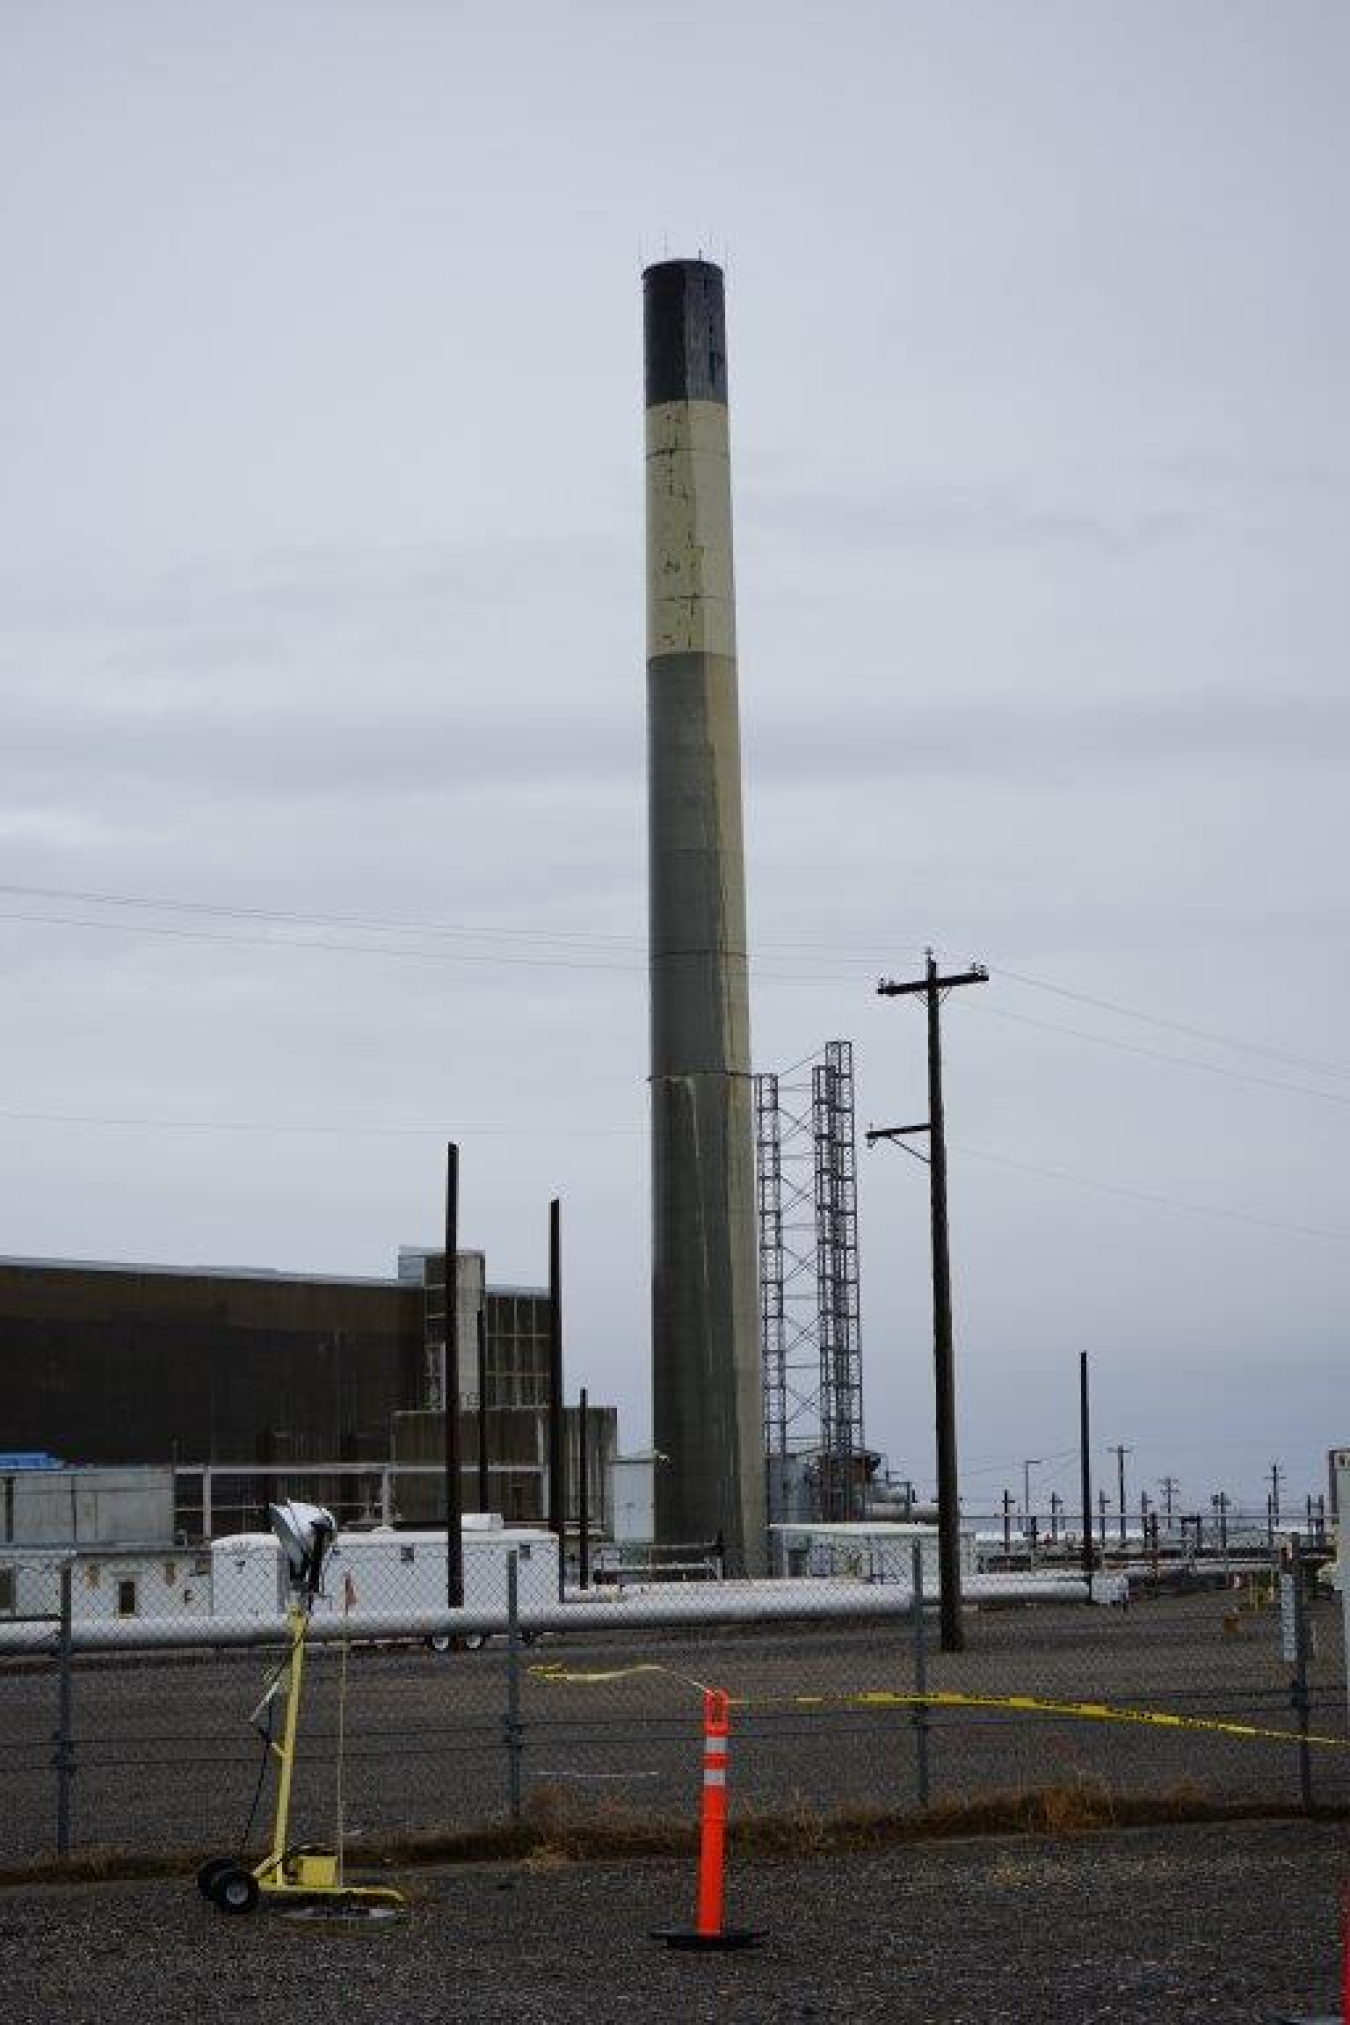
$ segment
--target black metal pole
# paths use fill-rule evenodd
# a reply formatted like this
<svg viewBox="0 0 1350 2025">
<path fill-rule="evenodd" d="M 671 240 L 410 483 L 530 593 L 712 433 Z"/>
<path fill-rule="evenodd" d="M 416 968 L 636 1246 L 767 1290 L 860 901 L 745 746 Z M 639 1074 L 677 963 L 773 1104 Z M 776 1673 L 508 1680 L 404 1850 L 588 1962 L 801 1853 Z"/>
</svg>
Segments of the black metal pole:
<svg viewBox="0 0 1350 2025">
<path fill-rule="evenodd" d="M 1124 1445 L 1116 1445 L 1114 1452 L 1117 1456 L 1118 1476 L 1119 1539 L 1122 1549 L 1127 1545 L 1127 1521 L 1125 1467 L 1125 1457 L 1128 1451 Z"/>
<path fill-rule="evenodd" d="M 914 1540 L 911 1550 L 911 1578 L 914 1656 L 914 1689 L 917 1698 L 913 1716 L 916 1750 L 917 1797 L 920 1809 L 927 1809 L 931 1800 L 931 1780 L 929 1746 L 930 1715 L 927 1702 L 923 1699 L 927 1691 L 927 1678 L 924 1609 L 923 1553 L 922 1541 Z"/>
<path fill-rule="evenodd" d="M 1095 1562 L 1092 1533 L 1092 1489 L 1090 1451 L 1090 1408 L 1088 1352 L 1080 1352 L 1079 1364 L 1080 1382 L 1080 1456 L 1082 1535 L 1081 1547 L 1084 1573 L 1087 1580 L 1090 1600 Z"/>
<path fill-rule="evenodd" d="M 549 1413 L 549 1481 L 548 1524 L 557 1541 L 559 1595 L 561 1600 L 565 1586 L 565 1527 L 566 1523 L 563 1364 L 561 1298 L 561 1239 L 560 1200 L 550 1202 L 549 1221 L 549 1358 L 550 1380 Z"/>
<path fill-rule="evenodd" d="M 578 1441 L 578 1487 L 579 1575 L 581 1589 L 589 1588 L 590 1578 L 589 1450 L 589 1413 L 587 1388 L 582 1387 L 580 1393 Z"/>
<path fill-rule="evenodd" d="M 459 1386 L 457 1270 L 458 1236 L 459 1156 L 456 1143 L 447 1146 L 444 1282 L 444 1348 L 442 1374 L 442 1400 L 444 1419 L 444 1459 L 447 1559 L 447 1605 L 451 1610 L 464 1607 L 464 1572 L 462 1518 L 462 1466 Z"/>
<path fill-rule="evenodd" d="M 1311 1702 L 1308 1678 L 1307 1600 L 1304 1585 L 1304 1564 L 1301 1537 L 1295 1532 L 1290 1543 L 1288 1578 L 1290 1582 L 1294 1652 L 1291 1686 L 1291 1700 L 1298 1724 L 1300 1793 L 1304 1813 L 1312 1814 L 1315 1808 L 1311 1754 L 1309 1741 Z"/>
<path fill-rule="evenodd" d="M 476 1317 L 477 1337 L 477 1469 L 479 1510 L 485 1513 L 491 1509 L 490 1474 L 487 1409 L 487 1335 L 485 1306 L 480 1304 Z"/>
<path fill-rule="evenodd" d="M 964 1649 L 964 1637 L 961 1605 L 960 1522 L 947 1189 L 947 1165 L 942 1078 L 940 1003 L 937 962 L 930 951 L 926 967 L 926 998 L 928 1046 L 931 1209 L 939 1555 L 939 1604 L 940 1644 L 945 1653 Z"/>
<path fill-rule="evenodd" d="M 56 1749 L 54 1762 L 57 1776 L 56 1803 L 56 1840 L 58 1857 L 66 1857 L 70 1851 L 71 1819 L 71 1789 L 74 1766 L 74 1749 L 72 1731 L 72 1591 L 73 1573 L 71 1560 L 62 1562 L 59 1579 L 58 1683 Z"/>
</svg>

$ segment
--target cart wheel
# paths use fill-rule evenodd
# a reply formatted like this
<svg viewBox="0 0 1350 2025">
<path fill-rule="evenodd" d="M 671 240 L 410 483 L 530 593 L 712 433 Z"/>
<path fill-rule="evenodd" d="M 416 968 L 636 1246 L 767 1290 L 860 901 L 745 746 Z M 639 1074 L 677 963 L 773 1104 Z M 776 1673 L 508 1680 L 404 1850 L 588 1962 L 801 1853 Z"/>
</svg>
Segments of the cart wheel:
<svg viewBox="0 0 1350 2025">
<path fill-rule="evenodd" d="M 218 1872 L 211 1885 L 209 1894 L 213 1902 L 222 1912 L 233 1915 L 243 1915 L 253 1911 L 259 1902 L 259 1888 L 257 1880 L 253 1874 L 231 1862 L 224 1870 Z"/>
<path fill-rule="evenodd" d="M 226 1870 L 236 1867 L 233 1857 L 216 1856 L 206 1861 L 198 1870 L 196 1880 L 199 1891 L 209 1898 L 212 1894 L 212 1888 L 216 1878 Z"/>
<path fill-rule="evenodd" d="M 426 1643 L 427 1647 L 434 1653 L 441 1656 L 448 1654 L 452 1650 L 453 1640 L 449 1635 L 441 1634 L 427 1636 Z"/>
<path fill-rule="evenodd" d="M 463 1649 L 470 1651 L 477 1651 L 482 1649 L 487 1641 L 485 1633 L 465 1634 L 462 1641 Z"/>
</svg>

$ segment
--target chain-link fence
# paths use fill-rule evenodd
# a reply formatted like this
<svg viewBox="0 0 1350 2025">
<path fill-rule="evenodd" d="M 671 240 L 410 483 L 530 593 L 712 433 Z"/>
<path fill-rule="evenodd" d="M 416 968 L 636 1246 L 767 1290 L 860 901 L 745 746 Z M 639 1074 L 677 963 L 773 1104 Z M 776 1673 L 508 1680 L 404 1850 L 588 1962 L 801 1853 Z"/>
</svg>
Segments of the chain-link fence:
<svg viewBox="0 0 1350 2025">
<path fill-rule="evenodd" d="M 556 1551 L 549 1535 L 508 1532 L 466 1547 L 465 1612 L 446 1615 L 444 1543 L 346 1535 L 335 1554 L 312 1622 L 292 1839 L 388 1841 L 419 1833 L 483 1828 L 535 1813 L 658 1823 L 692 1818 L 704 1687 L 733 1696 L 735 1811 L 818 1819 L 846 1811 L 905 1812 L 1042 1792 L 1072 1815 L 1075 1795 L 1213 1806 L 1342 1807 L 1350 1803 L 1342 1602 L 1317 1590 L 1309 1568 L 1130 1583 L 1127 1602 L 1087 1603 L 1077 1582 L 1046 1583 L 1030 1598 L 991 1577 L 969 1585 L 961 1651 L 943 1651 L 919 1557 L 868 1566 L 865 1579 L 793 1577 L 755 1583 L 716 1579 L 609 1581 L 561 1596 Z M 193 1852 L 237 1847 L 251 1820 L 255 1844 L 270 1813 L 268 1740 L 284 1702 L 284 1586 L 276 1544 L 262 1538 L 214 1555 L 166 1557 L 157 1568 L 106 1555 L 28 1568 L 30 1609 L 0 1627 L 0 1866 L 69 1851 Z M 1119 1578 L 1098 1594 L 1125 1595 Z"/>
</svg>

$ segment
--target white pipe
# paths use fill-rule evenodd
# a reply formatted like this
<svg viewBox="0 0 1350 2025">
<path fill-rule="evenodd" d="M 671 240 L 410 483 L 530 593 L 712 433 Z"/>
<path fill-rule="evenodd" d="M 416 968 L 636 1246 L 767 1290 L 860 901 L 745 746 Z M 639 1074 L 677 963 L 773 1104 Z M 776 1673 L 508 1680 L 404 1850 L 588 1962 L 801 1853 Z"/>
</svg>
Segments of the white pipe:
<svg viewBox="0 0 1350 2025">
<path fill-rule="evenodd" d="M 637 1586 L 606 1592 L 574 1592 L 562 1604 L 521 1609 L 518 1623 L 523 1633 L 605 1630 L 641 1631 L 682 1625 L 869 1620 L 906 1617 L 912 1605 L 909 1583 L 844 1584 L 802 1579 Z M 284 1641 L 286 1629 L 283 1617 L 75 1620 L 71 1645 L 75 1653 L 154 1651 L 253 1646 Z M 316 1644 L 353 1641 L 506 1635 L 509 1623 L 504 1609 L 391 1613 L 362 1612 L 312 1618 L 309 1637 Z M 967 1577 L 961 1589 L 965 1603 L 1089 1601 L 1085 1581 L 1074 1575 Z M 0 1625 L 0 1655 L 53 1654 L 59 1627 L 47 1620 Z M 1127 1585 L 1115 1577 L 1109 1590 L 1099 1577 L 1095 1601 L 1125 1601 Z M 925 1600 L 936 1601 L 935 1585 Z"/>
</svg>

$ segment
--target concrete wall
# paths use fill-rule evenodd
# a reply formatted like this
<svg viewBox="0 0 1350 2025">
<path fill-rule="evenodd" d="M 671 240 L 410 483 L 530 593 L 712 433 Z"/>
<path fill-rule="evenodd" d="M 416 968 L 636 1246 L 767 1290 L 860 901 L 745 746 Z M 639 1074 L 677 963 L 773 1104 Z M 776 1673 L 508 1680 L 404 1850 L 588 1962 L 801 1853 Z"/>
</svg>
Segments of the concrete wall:
<svg viewBox="0 0 1350 2025">
<path fill-rule="evenodd" d="M 0 1542 L 45 1545 L 170 1544 L 174 1539 L 174 1480 L 170 1468 L 128 1469 L 45 1470 L 0 1473 Z"/>
</svg>

